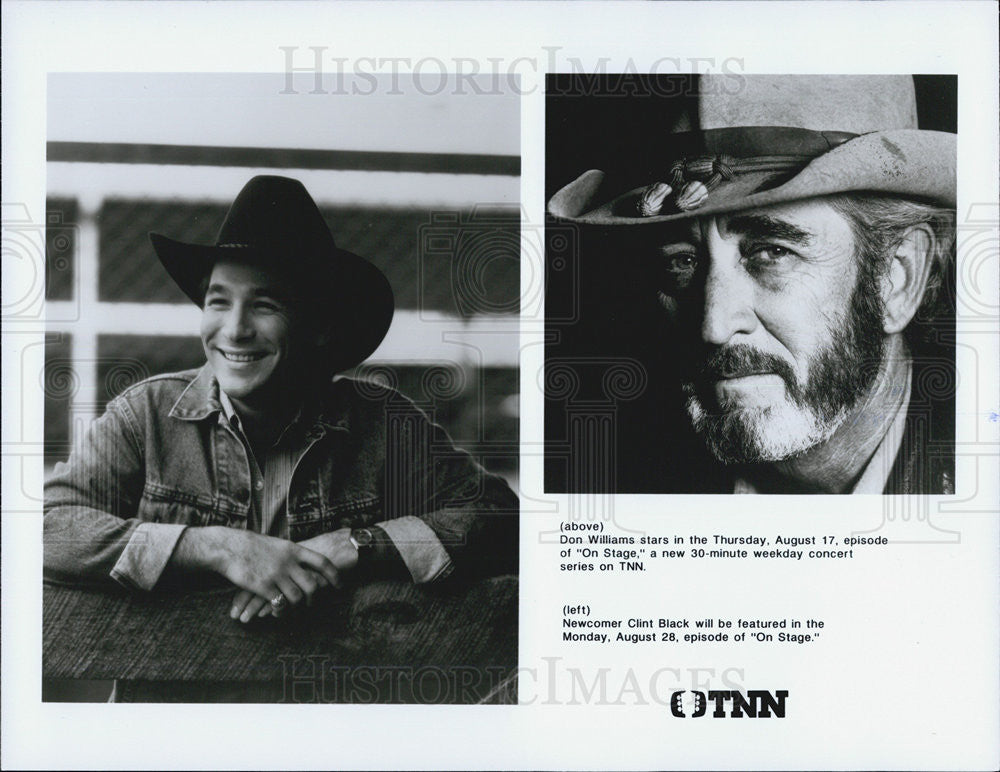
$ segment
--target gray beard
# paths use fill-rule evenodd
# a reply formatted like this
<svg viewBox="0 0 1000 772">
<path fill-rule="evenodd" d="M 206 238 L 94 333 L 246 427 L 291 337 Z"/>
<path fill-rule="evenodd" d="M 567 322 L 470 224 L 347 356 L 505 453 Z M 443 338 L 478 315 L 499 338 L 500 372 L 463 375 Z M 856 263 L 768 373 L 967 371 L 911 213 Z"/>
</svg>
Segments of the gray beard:
<svg viewBox="0 0 1000 772">
<path fill-rule="evenodd" d="M 686 407 L 696 432 L 702 437 L 711 453 L 725 464 L 753 464 L 791 459 L 828 440 L 875 381 L 884 357 L 885 343 L 881 328 L 882 310 L 879 293 L 873 290 L 870 276 L 861 276 L 852 296 L 847 322 L 832 329 L 830 344 L 810 361 L 804 385 L 799 382 L 793 370 L 785 361 L 742 344 L 718 350 L 702 364 L 699 376 L 683 386 L 687 399 Z M 735 404 L 717 404 L 711 384 L 719 372 L 736 373 L 767 371 L 777 373 L 785 384 L 786 397 L 778 403 L 766 407 L 742 408 Z"/>
</svg>

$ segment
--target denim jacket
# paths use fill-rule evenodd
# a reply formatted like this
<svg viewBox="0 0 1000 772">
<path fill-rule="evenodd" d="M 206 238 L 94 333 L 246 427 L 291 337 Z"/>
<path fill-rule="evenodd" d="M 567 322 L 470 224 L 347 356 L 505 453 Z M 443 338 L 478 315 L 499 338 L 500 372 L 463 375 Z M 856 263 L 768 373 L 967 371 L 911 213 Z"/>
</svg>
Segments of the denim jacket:
<svg viewBox="0 0 1000 772">
<path fill-rule="evenodd" d="M 223 415 L 218 384 L 207 365 L 200 369 L 153 377 L 134 386 L 112 401 L 65 463 L 58 464 L 44 489 L 44 570 L 47 580 L 118 584 L 152 590 L 162 573 L 185 527 L 217 525 L 246 529 L 251 509 L 251 471 L 245 447 Z M 465 452 L 455 448 L 448 435 L 409 400 L 394 390 L 367 382 L 338 377 L 302 409 L 301 455 L 292 473 L 287 498 L 288 535 L 294 542 L 341 528 L 376 524 L 387 532 L 416 582 L 431 581 L 452 572 L 480 574 L 514 572 L 517 564 L 517 500 L 503 479 L 488 473 Z"/>
</svg>

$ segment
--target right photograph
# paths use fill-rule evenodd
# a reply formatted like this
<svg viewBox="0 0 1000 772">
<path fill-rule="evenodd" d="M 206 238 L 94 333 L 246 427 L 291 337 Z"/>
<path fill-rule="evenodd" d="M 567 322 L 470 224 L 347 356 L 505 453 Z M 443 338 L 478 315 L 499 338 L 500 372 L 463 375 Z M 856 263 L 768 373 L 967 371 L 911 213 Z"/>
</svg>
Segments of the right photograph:
<svg viewBox="0 0 1000 772">
<path fill-rule="evenodd" d="M 545 493 L 953 494 L 955 448 L 956 75 L 765 75 L 729 73 L 714 75 L 549 75 L 546 82 L 546 246 Z"/>
</svg>

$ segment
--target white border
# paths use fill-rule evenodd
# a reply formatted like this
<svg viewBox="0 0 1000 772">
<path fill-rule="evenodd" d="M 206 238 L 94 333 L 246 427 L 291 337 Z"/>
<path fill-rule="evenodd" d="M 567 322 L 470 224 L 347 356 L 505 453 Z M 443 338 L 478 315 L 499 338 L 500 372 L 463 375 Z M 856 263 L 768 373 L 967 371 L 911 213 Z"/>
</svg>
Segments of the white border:
<svg viewBox="0 0 1000 772">
<path fill-rule="evenodd" d="M 996 326 L 985 336 L 963 328 L 960 346 L 975 360 L 981 380 L 968 379 L 960 396 L 960 439 L 980 441 L 973 467 L 959 466 L 959 491 L 978 474 L 977 505 L 994 514 L 949 514 L 946 523 L 963 534 L 962 546 L 895 552 L 887 559 L 859 562 L 853 573 L 816 571 L 803 584 L 814 606 L 833 616 L 847 636 L 834 648 L 805 655 L 747 655 L 744 662 L 766 674 L 784 673 L 809 710 L 783 722 L 671 722 L 661 707 L 530 705 L 496 708 L 193 706 L 178 711 L 167 707 L 39 704 L 40 549 L 38 519 L 9 513 L 36 507 L 41 485 L 40 464 L 25 475 L 7 454 L 3 460 L 3 766 L 8 767 L 296 767 L 797 768 L 994 768 L 998 767 L 997 542 L 995 463 L 996 429 L 979 410 L 996 409 Z M 530 224 L 542 221 L 543 124 L 542 76 L 550 64 L 569 71 L 574 57 L 590 72 L 606 57 L 608 71 L 657 68 L 666 74 L 736 60 L 748 72 L 858 72 L 958 73 L 959 77 L 960 217 L 976 202 L 997 202 L 997 4 L 988 2 L 918 3 L 431 4 L 9 3 L 3 5 L 3 199 L 44 212 L 45 74 L 49 71 L 280 71 L 280 45 L 324 46 L 353 62 L 372 57 L 496 61 L 520 75 L 523 90 L 523 198 Z M 521 665 L 560 651 L 549 642 L 565 592 L 581 593 L 596 603 L 613 583 L 570 584 L 551 575 L 551 556 L 536 541 L 540 528 L 523 528 Z M 536 376 L 543 352 L 537 319 L 522 322 L 522 480 L 539 522 L 550 528 L 572 502 L 541 494 L 541 408 Z M 662 516 L 667 505 L 679 528 L 704 530 L 707 511 L 717 528 L 745 528 L 745 504 L 722 498 L 678 497 L 670 502 L 622 496 L 615 503 L 622 517 Z M 740 577 L 733 575 L 723 587 L 688 584 L 680 576 L 650 589 L 694 610 L 711 602 L 718 613 L 739 608 Z M 808 501 L 814 528 L 878 516 L 880 504 L 829 498 Z M 755 611 L 765 612 L 797 597 L 786 574 L 754 570 L 741 586 L 752 586 Z M 3 389 L 4 442 L 13 422 L 42 430 L 41 400 Z M 3 356 L 4 383 L 22 367 L 24 351 L 35 342 L 5 324 Z M 977 304 L 997 308 L 996 251 L 980 267 Z M 803 506 L 793 497 L 768 503 L 758 522 L 789 523 Z M 863 628 L 854 610 L 872 597 L 885 597 L 880 616 Z"/>
</svg>

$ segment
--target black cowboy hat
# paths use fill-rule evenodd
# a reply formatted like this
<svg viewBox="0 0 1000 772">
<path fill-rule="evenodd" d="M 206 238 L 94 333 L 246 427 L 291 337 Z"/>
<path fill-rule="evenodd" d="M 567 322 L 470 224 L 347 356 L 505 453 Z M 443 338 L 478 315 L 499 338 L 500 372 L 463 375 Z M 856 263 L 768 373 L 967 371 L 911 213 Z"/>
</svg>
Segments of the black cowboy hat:
<svg viewBox="0 0 1000 772">
<path fill-rule="evenodd" d="M 333 332 L 334 342 L 328 349 L 332 373 L 358 365 L 378 347 L 388 330 L 394 313 L 394 297 L 388 281 L 381 271 L 362 257 L 337 247 L 331 232 L 318 208 L 300 181 L 280 176 L 256 176 L 247 183 L 235 199 L 219 231 L 215 245 L 188 244 L 156 233 L 149 234 L 155 252 L 169 274 L 191 300 L 201 307 L 207 280 L 215 263 L 221 260 L 247 262 L 276 267 L 291 278 L 315 312 L 320 313 Z"/>
</svg>

